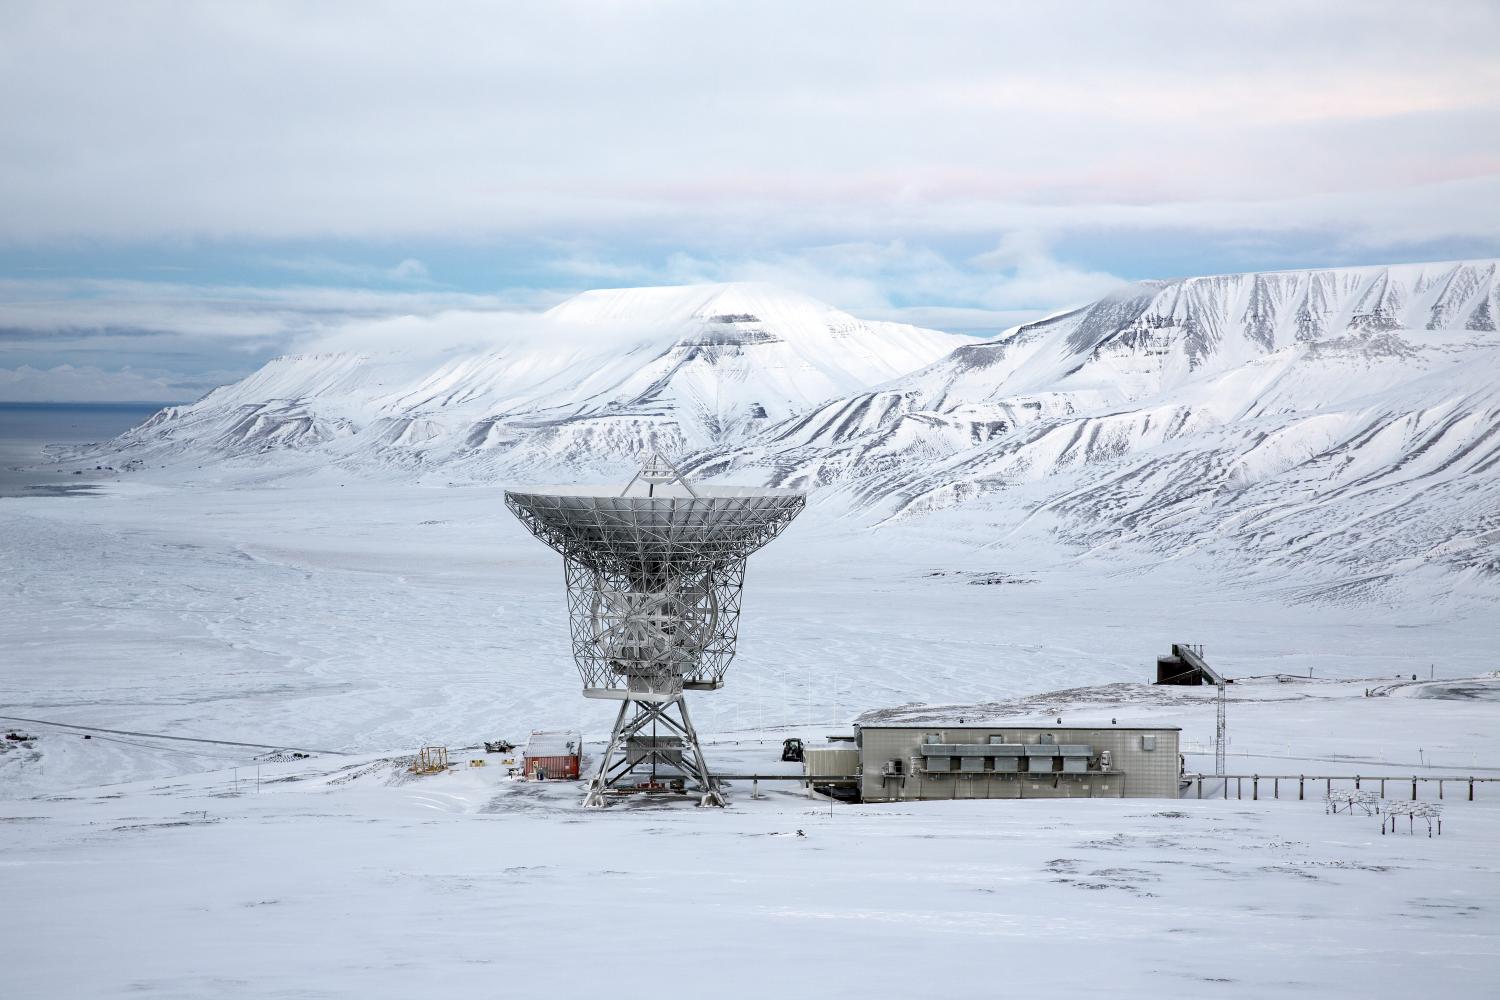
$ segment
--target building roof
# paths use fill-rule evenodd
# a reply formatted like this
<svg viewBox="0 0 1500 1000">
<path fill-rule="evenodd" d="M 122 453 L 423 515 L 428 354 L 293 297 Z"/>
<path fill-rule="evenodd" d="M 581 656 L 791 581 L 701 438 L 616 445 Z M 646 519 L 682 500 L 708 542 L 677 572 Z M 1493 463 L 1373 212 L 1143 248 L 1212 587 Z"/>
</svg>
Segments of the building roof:
<svg viewBox="0 0 1500 1000">
<path fill-rule="evenodd" d="M 984 723 L 965 723 L 961 724 L 937 721 L 923 723 L 857 724 L 856 729 L 938 730 L 953 731 L 983 731 L 1013 729 L 1021 729 L 1093 731 L 1104 730 L 1139 731 L 1181 731 L 1181 726 L 1116 724 L 1106 721 L 1098 721 L 1079 724 L 1059 724 L 1049 721 L 1021 721 L 1000 720 Z"/>
<path fill-rule="evenodd" d="M 578 731 L 533 731 L 530 735 L 525 750 L 525 757 L 545 757 L 579 755 L 581 747 L 581 740 Z"/>
</svg>

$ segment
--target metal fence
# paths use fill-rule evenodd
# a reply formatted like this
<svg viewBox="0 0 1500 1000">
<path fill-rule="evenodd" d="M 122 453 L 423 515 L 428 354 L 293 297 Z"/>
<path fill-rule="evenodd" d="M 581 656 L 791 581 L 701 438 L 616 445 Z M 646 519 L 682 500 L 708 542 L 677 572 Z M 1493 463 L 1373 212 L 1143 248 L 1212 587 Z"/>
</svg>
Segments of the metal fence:
<svg viewBox="0 0 1500 1000">
<path fill-rule="evenodd" d="M 1455 776 L 1329 775 L 1261 775 L 1217 775 L 1191 774 L 1186 776 L 1197 798 L 1203 798 L 1205 780 L 1210 784 L 1210 798 L 1217 789 L 1227 799 L 1233 784 L 1235 798 L 1259 800 L 1263 789 L 1269 793 L 1268 797 L 1280 799 L 1280 785 L 1287 782 L 1289 799 L 1295 784 L 1296 799 L 1305 800 L 1310 785 L 1314 795 L 1321 793 L 1326 796 L 1334 791 L 1335 783 L 1358 791 L 1368 786 L 1382 798 L 1387 798 L 1388 783 L 1393 786 L 1393 793 L 1404 797 L 1408 792 L 1411 800 L 1419 800 L 1419 786 L 1425 786 L 1429 796 L 1435 790 L 1437 799 L 1445 799 L 1452 786 L 1458 785 L 1459 797 L 1474 801 L 1476 784 L 1500 781 L 1500 777 Z M 1221 788 L 1213 789 L 1213 782 L 1222 782 Z"/>
</svg>

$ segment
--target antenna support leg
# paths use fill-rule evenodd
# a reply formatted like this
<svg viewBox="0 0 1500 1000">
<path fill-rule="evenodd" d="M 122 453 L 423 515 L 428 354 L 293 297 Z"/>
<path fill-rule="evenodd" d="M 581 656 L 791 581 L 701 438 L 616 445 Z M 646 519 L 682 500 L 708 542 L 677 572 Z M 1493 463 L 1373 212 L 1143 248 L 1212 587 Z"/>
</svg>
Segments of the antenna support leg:
<svg viewBox="0 0 1500 1000">
<path fill-rule="evenodd" d="M 654 768 L 670 767 L 680 772 L 685 784 L 693 785 L 700 796 L 700 806 L 726 806 L 726 801 L 706 762 L 683 695 L 665 701 L 623 701 L 597 771 L 591 780 L 584 801 L 586 807 L 605 807 L 609 796 L 637 792 L 659 792 L 664 790 L 657 782 L 649 780 L 643 784 L 634 778 L 638 769 L 649 772 Z M 649 731 L 653 723 L 671 734 L 665 742 L 654 736 L 640 737 L 642 730 Z"/>
</svg>

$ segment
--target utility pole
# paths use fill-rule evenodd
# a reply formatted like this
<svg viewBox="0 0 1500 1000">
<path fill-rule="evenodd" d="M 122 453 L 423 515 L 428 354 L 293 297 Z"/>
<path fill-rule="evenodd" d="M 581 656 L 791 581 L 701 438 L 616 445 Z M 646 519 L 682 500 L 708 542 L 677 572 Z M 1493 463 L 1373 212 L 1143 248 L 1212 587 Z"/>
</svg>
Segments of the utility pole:
<svg viewBox="0 0 1500 1000">
<path fill-rule="evenodd" d="M 1227 731 L 1225 685 L 1219 682 L 1216 692 L 1216 726 L 1215 749 L 1215 776 L 1223 776 L 1226 772 L 1226 745 Z"/>
</svg>

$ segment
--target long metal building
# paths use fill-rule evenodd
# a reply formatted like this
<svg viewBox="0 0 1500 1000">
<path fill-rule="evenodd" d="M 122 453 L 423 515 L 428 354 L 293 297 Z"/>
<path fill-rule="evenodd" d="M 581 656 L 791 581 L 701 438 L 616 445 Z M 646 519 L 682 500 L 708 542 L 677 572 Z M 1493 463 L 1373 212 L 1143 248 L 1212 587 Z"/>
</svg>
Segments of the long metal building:
<svg viewBox="0 0 1500 1000">
<path fill-rule="evenodd" d="M 927 724 L 856 727 L 855 751 L 848 751 L 847 763 L 856 763 L 862 801 L 868 802 L 937 799 L 1104 797 L 1178 798 L 1182 768 L 1179 752 L 1180 727 L 1103 725 L 1078 727 L 1031 723 L 999 723 L 987 726 Z"/>
</svg>

